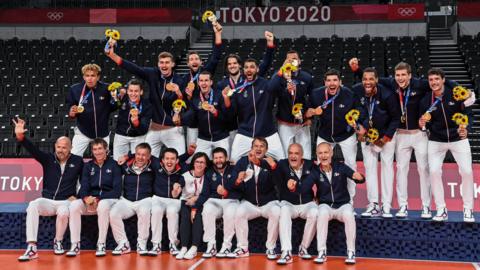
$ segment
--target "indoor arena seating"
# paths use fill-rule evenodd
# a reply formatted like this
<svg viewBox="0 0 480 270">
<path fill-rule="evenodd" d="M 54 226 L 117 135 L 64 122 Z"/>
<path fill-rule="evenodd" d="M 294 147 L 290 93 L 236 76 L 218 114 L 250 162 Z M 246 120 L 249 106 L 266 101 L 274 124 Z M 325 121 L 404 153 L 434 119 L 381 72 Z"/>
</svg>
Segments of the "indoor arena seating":
<svg viewBox="0 0 480 270">
<path fill-rule="evenodd" d="M 133 77 L 109 61 L 103 54 L 104 40 L 23 40 L 0 40 L 0 48 L 4 53 L 0 55 L 1 101 L 4 105 L 0 107 L 0 124 L 1 157 L 28 157 L 27 153 L 15 143 L 10 119 L 17 114 L 26 119 L 29 135 L 35 143 L 45 150 L 52 150 L 53 140 L 62 135 L 72 135 L 74 122 L 66 117 L 65 96 L 70 85 L 81 80 L 80 68 L 84 63 L 95 62 L 103 66 L 102 80 L 107 82 L 118 81 L 124 83 Z M 357 256 L 458 261 L 479 261 L 480 239 L 480 223 L 468 224 L 463 223 L 461 213 L 450 213 L 448 222 L 443 223 L 421 220 L 418 212 L 410 211 L 408 219 L 361 218 L 357 214 Z M 329 68 L 341 69 L 344 84 L 349 86 L 358 81 L 346 65 L 349 58 L 358 56 L 362 66 L 375 66 L 382 77 L 392 74 L 393 68 L 400 60 L 412 63 L 415 76 L 425 76 L 430 66 L 428 58 L 428 40 L 424 37 L 393 37 L 383 38 L 366 36 L 359 38 L 342 38 L 334 36 L 330 38 L 311 38 L 283 39 L 277 40 L 277 50 L 269 76 L 280 67 L 287 51 L 293 49 L 301 53 L 302 67 L 313 74 L 316 86 L 323 85 L 323 73 Z M 184 56 L 188 45 L 186 40 L 167 40 L 128 40 L 119 42 L 118 51 L 120 55 L 141 65 L 155 66 L 158 53 L 163 50 L 171 51 L 175 56 Z M 25 205 L 3 205 L 0 211 L 0 249 L 23 249 L 25 245 Z M 242 58 L 250 57 L 261 59 L 265 49 L 265 41 L 249 39 L 224 40 L 225 49 L 224 56 L 229 53 L 239 53 Z M 330 222 L 328 249 L 329 255 L 345 255 L 345 237 L 342 223 Z M 250 252 L 264 252 L 266 220 L 256 219 L 250 222 Z M 95 216 L 82 217 L 82 249 L 94 249 L 98 232 Z M 55 226 L 55 217 L 41 217 L 38 246 L 43 249 L 51 249 Z M 295 220 L 292 227 L 293 251 L 297 251 L 305 221 Z M 132 247 L 136 246 L 136 217 L 126 220 L 126 227 Z M 472 59 L 468 58 L 470 68 L 478 67 L 478 56 L 473 55 L 474 49 L 468 45 L 471 50 L 461 49 L 466 53 L 472 53 Z M 217 80 L 224 75 L 223 62 L 220 62 L 215 75 Z M 116 245 L 109 230 L 107 247 L 110 251 Z M 221 245 L 222 231 L 218 228 L 217 247 Z M 309 249 L 312 254 L 316 254 L 316 240 Z M 167 250 L 167 237 L 164 229 L 163 248 Z M 63 244 L 69 248 L 69 235 L 68 230 Z M 112 131 L 116 123 L 113 116 L 109 125 Z M 474 121 L 473 128 L 478 131 L 478 123 Z M 216 226 L 221 229 L 221 221 Z"/>
</svg>

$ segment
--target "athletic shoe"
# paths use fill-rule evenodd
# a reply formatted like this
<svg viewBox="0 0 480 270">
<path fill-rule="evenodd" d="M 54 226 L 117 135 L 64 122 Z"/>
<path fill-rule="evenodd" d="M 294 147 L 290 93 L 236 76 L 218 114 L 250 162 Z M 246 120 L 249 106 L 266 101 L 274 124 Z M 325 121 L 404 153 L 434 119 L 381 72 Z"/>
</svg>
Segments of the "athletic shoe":
<svg viewBox="0 0 480 270">
<path fill-rule="evenodd" d="M 62 241 L 59 241 L 55 239 L 54 242 L 54 248 L 53 246 L 54 254 L 57 255 L 61 255 L 65 253 L 65 250 L 64 250 L 62 245 Z"/>
<path fill-rule="evenodd" d="M 129 242 L 122 242 L 124 243 L 120 243 L 112 252 L 112 255 L 116 256 L 130 253 L 131 252 L 131 248 L 130 247 Z"/>
<path fill-rule="evenodd" d="M 433 221 L 440 222 L 447 221 L 448 219 L 448 213 L 447 209 L 448 208 L 438 209 L 436 214 L 432 219 Z"/>
<path fill-rule="evenodd" d="M 148 250 L 148 255 L 151 256 L 156 256 L 162 253 L 161 246 L 161 244 L 159 243 L 153 243 L 152 249 L 149 252 Z"/>
<path fill-rule="evenodd" d="M 322 264 L 327 261 L 326 250 L 320 250 L 317 257 L 314 260 L 314 262 L 318 264 Z"/>
<path fill-rule="evenodd" d="M 179 252 L 179 251 L 177 247 L 174 243 L 170 243 L 169 248 L 169 250 L 170 254 L 174 256 L 178 254 Z"/>
<path fill-rule="evenodd" d="M 348 250 L 347 253 L 347 257 L 345 261 L 346 264 L 351 265 L 355 264 L 356 262 L 355 252 L 350 250 Z"/>
<path fill-rule="evenodd" d="M 382 217 L 385 218 L 392 218 L 393 216 L 390 211 L 391 211 L 391 210 L 390 206 L 388 206 L 382 205 L 382 210 L 381 208 L 382 213 Z"/>
<path fill-rule="evenodd" d="M 22 262 L 27 261 L 29 261 L 38 258 L 37 247 L 36 245 L 32 244 L 28 244 L 27 248 L 24 254 L 18 257 L 18 261 Z"/>
<path fill-rule="evenodd" d="M 95 255 L 97 257 L 101 257 L 106 256 L 106 247 L 105 243 L 97 243 L 97 245 Z"/>
<path fill-rule="evenodd" d="M 277 255 L 274 249 L 267 249 L 266 251 L 267 259 L 272 260 L 273 260 L 277 259 Z"/>
<path fill-rule="evenodd" d="M 227 255 L 228 258 L 237 258 L 248 257 L 249 255 L 249 251 L 238 247 L 235 250 Z"/>
<path fill-rule="evenodd" d="M 298 255 L 300 258 L 308 260 L 312 258 L 312 256 L 308 253 L 307 249 L 301 246 L 299 248 Z"/>
<path fill-rule="evenodd" d="M 145 244 L 137 243 L 137 247 L 136 252 L 141 256 L 148 256 L 149 254 L 149 253 L 146 247 L 146 242 Z"/>
<path fill-rule="evenodd" d="M 406 218 L 408 215 L 407 207 L 408 206 L 405 205 L 401 206 L 395 216 L 398 218 Z"/>
<path fill-rule="evenodd" d="M 469 223 L 474 223 L 475 221 L 474 215 L 473 214 L 473 210 L 471 209 L 466 209 L 465 207 L 464 212 L 464 218 L 463 216 L 464 222 Z"/>
<path fill-rule="evenodd" d="M 70 250 L 66 253 L 66 256 L 69 257 L 74 257 L 80 254 L 80 244 L 79 242 L 77 243 L 72 243 L 71 246 Z"/>
<path fill-rule="evenodd" d="M 184 259 L 189 260 L 194 259 L 197 255 L 197 248 L 196 246 L 192 246 L 186 253 L 184 256 Z"/>
<path fill-rule="evenodd" d="M 381 214 L 380 209 L 378 203 L 370 203 L 367 208 L 361 215 L 362 217 L 366 217 L 379 216 Z"/>
<path fill-rule="evenodd" d="M 293 262 L 293 260 L 292 255 L 290 250 L 286 250 L 288 251 L 283 251 L 281 255 L 280 259 L 277 260 L 277 264 L 281 265 L 285 265 Z"/>
<path fill-rule="evenodd" d="M 207 248 L 207 250 L 203 253 L 202 257 L 205 258 L 211 258 L 215 256 L 217 252 L 216 251 L 216 247 L 215 243 L 208 243 Z"/>
<path fill-rule="evenodd" d="M 430 219 L 432 218 L 432 214 L 430 208 L 428 206 L 424 206 L 422 207 L 421 218 L 424 219 Z"/>
<path fill-rule="evenodd" d="M 186 247 L 182 247 L 178 253 L 177 252 L 176 259 L 179 260 L 184 259 L 186 252 L 187 254 L 188 249 Z"/>
<path fill-rule="evenodd" d="M 223 247 L 221 249 L 216 255 L 217 258 L 226 258 L 231 252 L 231 250 L 229 248 Z"/>
</svg>

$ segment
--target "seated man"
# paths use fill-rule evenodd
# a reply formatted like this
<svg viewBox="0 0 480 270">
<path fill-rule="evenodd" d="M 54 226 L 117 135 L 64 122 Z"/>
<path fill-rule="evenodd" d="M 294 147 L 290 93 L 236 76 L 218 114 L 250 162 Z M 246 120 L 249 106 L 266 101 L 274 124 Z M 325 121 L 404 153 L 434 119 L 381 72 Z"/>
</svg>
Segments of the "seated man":
<svg viewBox="0 0 480 270">
<path fill-rule="evenodd" d="M 112 252 L 112 255 L 120 255 L 130 253 L 131 249 L 125 230 L 123 220 L 131 217 L 136 214 L 138 219 L 137 224 L 138 231 L 137 244 L 137 253 L 143 256 L 148 255 L 147 242 L 149 235 L 150 225 L 151 200 L 153 189 L 153 185 L 155 178 L 155 173 L 151 166 L 151 149 L 149 143 L 139 143 L 135 149 L 135 158 L 126 162 L 122 165 L 123 183 L 123 195 L 110 211 L 110 224 L 114 238 L 118 245 Z"/>
<path fill-rule="evenodd" d="M 364 176 L 358 172 L 353 171 L 351 168 L 342 163 L 332 161 L 333 153 L 333 149 L 328 142 L 319 143 L 316 150 L 318 162 L 318 166 L 315 166 L 308 178 L 302 182 L 298 182 L 292 187 L 304 191 L 310 190 L 315 183 L 317 190 L 316 197 L 319 203 L 317 225 L 317 240 L 318 256 L 313 262 L 321 264 L 326 261 L 326 243 L 328 232 L 329 221 L 333 219 L 339 220 L 345 224 L 345 228 L 347 247 L 347 258 L 344 263 L 351 264 L 355 264 L 355 244 L 356 226 L 354 213 L 354 209 L 351 203 L 351 199 L 348 188 L 348 178 L 352 179 L 357 183 L 361 183 L 365 182 Z"/>
<path fill-rule="evenodd" d="M 33 158 L 41 164 L 43 172 L 43 184 L 42 197 L 34 200 L 30 202 L 27 209 L 26 226 L 26 240 L 28 244 L 26 252 L 17 259 L 20 261 L 29 261 L 38 257 L 36 244 L 39 224 L 39 216 L 57 216 L 56 221 L 56 233 L 54 241 L 54 253 L 57 255 L 63 254 L 62 240 L 68 224 L 69 211 L 68 208 L 71 201 L 75 200 L 76 188 L 77 183 L 83 168 L 83 161 L 81 157 L 71 154 L 72 143 L 68 137 L 59 137 L 55 143 L 55 153 L 46 153 L 41 151 L 30 141 L 25 136 L 25 121 L 18 117 L 17 121 L 13 120 L 15 127 L 15 134 L 18 142 L 29 151 Z"/>
<path fill-rule="evenodd" d="M 71 247 L 66 256 L 73 257 L 80 253 L 81 223 L 81 216 L 98 214 L 98 229 L 99 229 L 96 253 L 96 257 L 106 256 L 106 240 L 109 224 L 109 214 L 110 210 L 117 201 L 121 194 L 122 184 L 122 179 L 120 167 L 113 159 L 108 156 L 108 145 L 106 141 L 101 138 L 96 138 L 91 143 L 91 152 L 93 155 L 93 159 L 86 163 L 84 166 L 81 178 L 81 186 L 78 195 L 78 199 L 72 202 L 70 206 L 70 218 L 69 222 L 71 243 Z"/>
</svg>

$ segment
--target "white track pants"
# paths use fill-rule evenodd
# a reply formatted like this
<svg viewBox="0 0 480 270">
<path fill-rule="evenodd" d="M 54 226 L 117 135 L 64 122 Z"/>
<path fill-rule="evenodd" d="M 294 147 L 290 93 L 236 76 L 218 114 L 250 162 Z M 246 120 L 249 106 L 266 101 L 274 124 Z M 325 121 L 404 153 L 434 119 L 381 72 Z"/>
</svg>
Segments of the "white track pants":
<svg viewBox="0 0 480 270">
<path fill-rule="evenodd" d="M 198 138 L 198 128 L 193 128 L 187 127 L 187 132 L 186 139 L 187 147 L 191 144 L 196 143 L 196 142 Z"/>
<path fill-rule="evenodd" d="M 79 127 L 75 127 L 74 130 L 74 135 L 72 141 L 72 148 L 71 153 L 82 157 L 85 151 L 89 146 L 89 143 L 94 140 L 84 135 L 78 128 Z M 110 140 L 109 136 L 102 138 L 109 144 Z"/>
<path fill-rule="evenodd" d="M 229 137 L 216 141 L 209 141 L 198 138 L 197 139 L 196 143 L 197 147 L 195 151 L 195 153 L 199 152 L 203 152 L 207 154 L 210 159 L 212 155 L 212 150 L 218 147 L 224 148 L 227 152 L 227 158 L 229 155 L 230 146 L 229 143 Z"/>
<path fill-rule="evenodd" d="M 175 148 L 178 152 L 179 156 L 185 153 L 185 141 L 182 127 L 171 127 L 171 128 L 160 130 L 149 130 L 146 136 L 145 141 L 151 145 L 152 151 L 152 156 L 159 157 L 162 146 L 164 145 L 167 147 Z"/>
<path fill-rule="evenodd" d="M 431 188 L 428 170 L 428 158 L 427 154 L 428 144 L 428 138 L 426 133 L 419 130 L 404 132 L 402 130 L 398 130 L 395 136 L 396 150 L 395 154 L 396 158 L 397 174 L 396 173 L 397 184 L 396 188 L 399 207 L 408 205 L 408 175 L 410 164 L 410 160 L 413 149 L 415 153 L 417 169 L 419 174 L 421 197 L 423 206 L 430 207 L 431 199 Z"/>
<path fill-rule="evenodd" d="M 151 241 L 155 244 L 160 244 L 162 240 L 163 218 L 166 214 L 167 219 L 168 235 L 170 243 L 177 244 L 178 240 L 179 220 L 179 214 L 181 205 L 181 201 L 179 199 L 167 198 L 161 197 L 154 195 L 151 200 L 152 206 L 151 213 L 152 211 L 151 219 L 151 223 L 152 237 Z"/>
<path fill-rule="evenodd" d="M 145 198 L 139 201 L 135 201 L 133 202 L 121 197 L 113 207 L 110 211 L 110 224 L 114 238 L 117 244 L 128 242 L 123 221 L 124 219 L 128 219 L 136 214 L 137 216 L 137 223 L 138 233 L 137 242 L 145 246 L 148 239 L 150 227 L 151 197 Z"/>
<path fill-rule="evenodd" d="M 366 180 L 367 196 L 369 203 L 379 203 L 378 186 L 378 157 L 380 154 L 381 164 L 381 183 L 382 203 L 390 208 L 392 203 L 393 193 L 394 169 L 393 164 L 395 149 L 395 144 L 394 139 L 387 143 L 382 147 L 380 152 L 375 151 L 376 146 L 368 145 L 364 142 L 361 143 L 363 158 L 366 174 Z"/>
<path fill-rule="evenodd" d="M 255 218 L 263 217 L 268 219 L 266 249 L 274 249 L 278 238 L 279 229 L 280 207 L 279 201 L 275 200 L 270 202 L 265 205 L 258 207 L 245 200 L 243 200 L 238 207 L 235 216 L 235 231 L 237 239 L 237 246 L 245 250 L 248 250 L 248 233 L 249 229 L 248 225 L 248 221 Z"/>
<path fill-rule="evenodd" d="M 326 250 L 326 244 L 328 233 L 329 220 L 335 219 L 339 221 L 344 223 L 345 229 L 346 238 L 347 246 L 347 250 L 355 251 L 356 224 L 353 206 L 350 204 L 346 204 L 337 209 L 332 208 L 326 204 L 322 204 L 318 207 L 317 230 L 317 250 Z"/>
<path fill-rule="evenodd" d="M 146 135 L 139 136 L 135 137 L 124 136 L 119 134 L 115 134 L 113 144 L 113 156 L 114 160 L 118 161 L 118 158 L 125 155 L 130 151 L 132 154 L 135 153 L 135 147 L 139 144 L 145 142 L 146 136 Z"/>
<path fill-rule="evenodd" d="M 233 142 L 232 147 L 231 156 L 230 160 L 233 162 L 237 162 L 241 157 L 247 155 L 251 148 L 251 145 L 253 141 L 253 138 L 237 133 Z M 265 138 L 268 143 L 268 150 L 267 154 L 277 160 L 283 159 L 285 158 L 283 149 L 280 138 L 278 134 L 277 132 L 270 136 Z"/>
<path fill-rule="evenodd" d="M 473 179 L 472 158 L 470 145 L 468 139 L 464 139 L 456 142 L 447 143 L 431 141 L 428 142 L 428 157 L 430 169 L 430 175 L 433 194 L 437 210 L 446 207 L 442 177 L 442 166 L 447 151 L 450 150 L 458 166 L 462 182 L 461 187 L 462 197 L 465 210 L 466 209 L 473 209 L 474 203 L 474 188 Z"/>
<path fill-rule="evenodd" d="M 312 240 L 315 235 L 316 229 L 318 207 L 314 201 L 309 203 L 298 205 L 294 205 L 287 201 L 281 201 L 281 206 L 280 221 L 279 226 L 281 247 L 282 251 L 292 250 L 292 220 L 299 217 L 306 220 L 301 246 L 307 249 L 310 245 Z"/>
<path fill-rule="evenodd" d="M 63 237 L 68 225 L 69 213 L 69 209 L 70 201 L 66 200 L 53 200 L 45 198 L 37 198 L 29 203 L 26 212 L 27 212 L 26 223 L 26 238 L 27 242 L 37 242 L 38 229 L 39 225 L 39 216 L 56 216 L 56 231 L 55 240 L 63 240 Z"/>
<path fill-rule="evenodd" d="M 82 199 L 77 199 L 71 203 L 69 207 L 70 215 L 69 223 L 71 243 L 76 243 L 80 242 L 81 238 L 81 215 L 98 215 L 98 239 L 97 243 L 106 243 L 106 239 L 109 225 L 109 216 L 110 210 L 113 206 L 119 199 L 104 199 L 99 201 L 97 208 L 95 212 L 88 212 L 85 204 Z"/>
<path fill-rule="evenodd" d="M 311 151 L 312 147 L 311 143 L 310 126 L 290 125 L 279 123 L 278 126 L 278 131 L 283 148 L 286 158 L 288 155 L 288 148 L 290 144 L 294 143 L 298 143 L 302 146 L 303 150 L 303 158 L 307 159 L 311 159 L 312 157 Z"/>
<path fill-rule="evenodd" d="M 223 217 L 223 232 L 224 234 L 222 247 L 226 248 L 231 249 L 232 245 L 231 241 L 235 233 L 235 216 L 236 210 L 239 204 L 239 200 L 229 199 L 225 199 L 209 198 L 205 203 L 203 207 L 202 216 L 204 230 L 203 241 L 210 244 L 216 244 L 216 220 Z"/>
</svg>

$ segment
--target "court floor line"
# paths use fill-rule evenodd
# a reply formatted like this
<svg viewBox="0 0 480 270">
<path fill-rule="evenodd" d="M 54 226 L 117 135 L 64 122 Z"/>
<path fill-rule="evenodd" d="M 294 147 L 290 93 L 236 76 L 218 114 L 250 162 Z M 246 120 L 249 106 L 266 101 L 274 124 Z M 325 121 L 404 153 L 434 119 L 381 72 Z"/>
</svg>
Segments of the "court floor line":
<svg viewBox="0 0 480 270">
<path fill-rule="evenodd" d="M 188 270 L 192 270 L 196 269 L 199 265 L 205 261 L 205 260 L 206 259 L 202 258 L 199 260 L 194 264 L 188 268 Z"/>
</svg>

